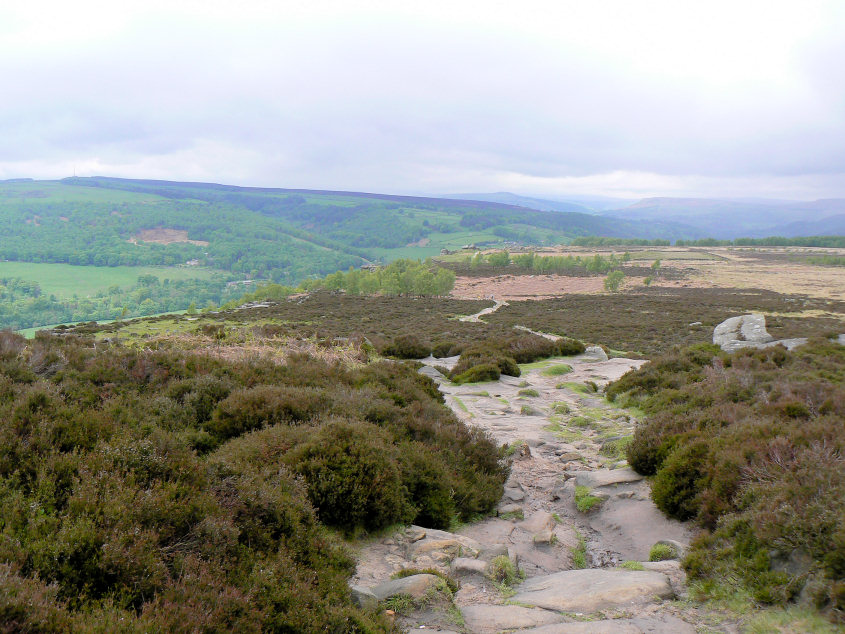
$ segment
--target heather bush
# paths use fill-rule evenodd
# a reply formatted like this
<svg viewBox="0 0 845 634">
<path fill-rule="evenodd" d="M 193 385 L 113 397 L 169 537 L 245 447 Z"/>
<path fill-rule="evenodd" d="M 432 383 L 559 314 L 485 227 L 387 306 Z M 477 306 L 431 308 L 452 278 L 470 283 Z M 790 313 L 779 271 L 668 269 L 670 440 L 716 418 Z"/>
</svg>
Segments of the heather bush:
<svg viewBox="0 0 845 634">
<path fill-rule="evenodd" d="M 308 486 L 308 495 L 320 518 L 326 524 L 350 531 L 357 527 L 374 530 L 396 523 L 411 521 L 414 517 L 414 510 L 408 502 L 408 496 L 404 491 L 397 453 L 385 431 L 370 423 L 336 419 L 323 422 L 307 440 L 285 455 L 284 460 L 295 472 L 303 476 Z"/>
<path fill-rule="evenodd" d="M 493 442 L 483 433 L 467 428 L 446 409 L 434 383 L 403 364 L 384 362 L 355 368 L 293 354 L 282 364 L 256 359 L 240 363 L 163 348 L 139 351 L 65 335 L 23 343 L 15 336 L 0 336 L 0 521 L 0 628 L 4 631 L 388 631 L 389 625 L 379 616 L 354 607 L 346 584 L 355 564 L 339 540 L 327 531 L 323 520 L 354 530 L 414 519 L 429 526 L 444 526 L 455 516 L 464 518 L 495 508 L 507 473 Z"/>
<path fill-rule="evenodd" d="M 431 345 L 420 340 L 416 335 L 410 334 L 404 334 L 394 337 L 390 345 L 385 347 L 380 351 L 384 355 L 404 359 L 418 359 L 426 357 L 430 355 L 432 351 Z"/>
<path fill-rule="evenodd" d="M 483 363 L 481 364 L 472 366 L 460 374 L 452 375 L 452 381 L 459 384 L 468 383 L 473 383 L 498 380 L 502 374 L 499 367 L 491 363 Z"/>
<path fill-rule="evenodd" d="M 606 392 L 634 400 L 649 414 L 638 426 L 626 453 L 630 464 L 641 473 L 654 476 L 651 495 L 659 508 L 676 519 L 696 519 L 708 532 L 694 544 L 684 564 L 693 580 L 737 580 L 761 603 L 782 603 L 799 598 L 821 608 L 833 619 L 841 619 L 844 607 L 839 589 L 845 581 L 845 533 L 841 527 L 845 511 L 845 386 L 845 348 L 827 339 L 816 339 L 790 352 L 782 348 L 747 349 L 728 355 L 705 345 L 667 353 L 610 385 Z"/>
</svg>

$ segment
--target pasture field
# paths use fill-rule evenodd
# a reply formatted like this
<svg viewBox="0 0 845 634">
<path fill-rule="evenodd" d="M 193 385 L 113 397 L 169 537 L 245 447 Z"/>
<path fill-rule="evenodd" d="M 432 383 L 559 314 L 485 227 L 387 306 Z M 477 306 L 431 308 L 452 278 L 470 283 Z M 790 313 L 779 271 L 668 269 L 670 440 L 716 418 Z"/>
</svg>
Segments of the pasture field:
<svg viewBox="0 0 845 634">
<path fill-rule="evenodd" d="M 142 266 L 138 267 L 122 266 L 112 267 L 100 266 L 77 266 L 65 264 L 15 262 L 0 262 L 0 278 L 20 278 L 38 283 L 44 295 L 67 299 L 76 295 L 80 297 L 92 296 L 114 285 L 124 288 L 134 285 L 140 275 L 155 275 L 161 280 L 211 279 L 215 272 L 211 270 L 195 267 L 170 267 Z"/>
</svg>

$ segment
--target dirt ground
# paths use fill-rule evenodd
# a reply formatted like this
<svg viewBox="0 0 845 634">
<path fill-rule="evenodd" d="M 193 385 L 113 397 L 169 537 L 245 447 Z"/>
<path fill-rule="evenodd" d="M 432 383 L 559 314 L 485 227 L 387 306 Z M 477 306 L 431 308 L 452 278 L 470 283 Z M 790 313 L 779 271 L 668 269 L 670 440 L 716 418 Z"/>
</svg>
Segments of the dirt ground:
<svg viewBox="0 0 845 634">
<path fill-rule="evenodd" d="M 200 246 L 208 246 L 209 242 L 198 240 L 189 240 L 187 231 L 183 230 L 165 228 L 143 229 L 128 241 L 135 243 L 140 241 L 163 244 L 180 243 L 188 243 Z"/>
<path fill-rule="evenodd" d="M 685 279 L 662 279 L 658 273 L 651 285 L 659 287 L 724 288 L 758 288 L 788 294 L 801 294 L 818 298 L 845 300 L 845 270 L 841 267 L 811 265 L 800 260 L 808 253 L 826 253 L 843 256 L 844 249 L 798 249 L 744 250 L 717 248 L 706 250 L 674 247 L 660 249 L 659 254 L 663 256 L 661 268 L 684 269 Z M 573 277 L 561 275 L 500 275 L 492 277 L 459 277 L 452 292 L 453 298 L 476 299 L 493 297 L 500 300 L 543 299 L 566 294 L 589 294 L 604 293 L 603 277 Z M 645 277 L 628 277 L 623 284 L 623 290 L 635 290 L 643 285 Z M 553 253 L 561 255 L 568 253 L 590 255 L 599 251 L 580 251 L 568 250 Z"/>
</svg>

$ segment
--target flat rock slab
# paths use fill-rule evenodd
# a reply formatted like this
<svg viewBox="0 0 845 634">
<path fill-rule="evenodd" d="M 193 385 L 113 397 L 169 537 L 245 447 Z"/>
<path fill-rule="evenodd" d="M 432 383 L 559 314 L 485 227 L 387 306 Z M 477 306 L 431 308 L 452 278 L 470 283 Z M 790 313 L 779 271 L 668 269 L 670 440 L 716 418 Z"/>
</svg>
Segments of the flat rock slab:
<svg viewBox="0 0 845 634">
<path fill-rule="evenodd" d="M 553 624 L 522 630 L 522 632 L 537 634 L 695 634 L 696 630 L 691 624 L 669 615 L 657 618 L 647 618 L 619 619 L 582 622 Z"/>
<path fill-rule="evenodd" d="M 654 597 L 665 598 L 672 597 L 674 593 L 667 577 L 662 573 L 651 571 L 637 571 L 602 569 L 586 569 L 582 570 L 571 570 L 528 579 L 519 588 L 519 593 L 511 599 L 516 603 L 558 611 L 590 613 L 606 609 L 651 601 Z"/>
<path fill-rule="evenodd" d="M 461 611 L 467 630 L 476 634 L 497 634 L 505 630 L 532 628 L 539 626 L 559 623 L 565 620 L 563 616 L 554 612 L 536 608 L 529 608 L 513 605 L 495 605 L 477 604 L 463 607 Z"/>
<path fill-rule="evenodd" d="M 400 595 L 407 595 L 415 599 L 419 599 L 425 596 L 428 591 L 437 585 L 440 580 L 439 576 L 428 574 L 419 574 L 388 581 L 378 585 L 370 589 L 373 595 L 380 601 L 384 600 L 390 597 Z"/>
<path fill-rule="evenodd" d="M 578 486 L 585 486 L 591 488 L 641 481 L 644 477 L 629 468 L 623 468 L 619 469 L 601 469 L 593 471 L 584 471 L 574 472 L 577 487 Z"/>
</svg>

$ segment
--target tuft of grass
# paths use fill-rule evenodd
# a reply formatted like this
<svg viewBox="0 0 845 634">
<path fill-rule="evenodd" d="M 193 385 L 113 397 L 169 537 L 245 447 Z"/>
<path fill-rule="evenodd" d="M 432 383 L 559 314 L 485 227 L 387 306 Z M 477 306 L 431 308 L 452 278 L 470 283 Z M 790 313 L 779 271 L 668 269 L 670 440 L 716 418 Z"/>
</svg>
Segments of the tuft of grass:
<svg viewBox="0 0 845 634">
<path fill-rule="evenodd" d="M 571 413 L 570 405 L 561 401 L 557 401 L 552 404 L 551 408 L 553 413 L 562 415 Z"/>
<path fill-rule="evenodd" d="M 488 576 L 493 583 L 501 590 L 502 588 L 511 589 L 525 579 L 525 573 L 519 569 L 507 555 L 500 555 L 491 560 L 488 570 Z"/>
<path fill-rule="evenodd" d="M 381 604 L 384 609 L 391 610 L 399 615 L 404 615 L 408 614 L 414 610 L 416 606 L 414 599 L 410 595 L 400 594 L 385 599 Z"/>
<path fill-rule="evenodd" d="M 577 539 L 577 545 L 569 548 L 573 558 L 573 567 L 576 569 L 583 569 L 587 568 L 586 543 L 582 534 L 576 530 L 575 532 Z"/>
<path fill-rule="evenodd" d="M 499 517 L 504 520 L 524 520 L 524 513 L 522 509 L 516 511 L 512 511 L 501 514 Z"/>
<path fill-rule="evenodd" d="M 518 393 L 519 396 L 532 397 L 537 397 L 541 394 L 535 389 L 521 389 Z"/>
<path fill-rule="evenodd" d="M 602 503 L 602 498 L 592 495 L 589 487 L 583 486 L 576 486 L 575 495 L 576 508 L 582 513 L 586 513 Z"/>
<path fill-rule="evenodd" d="M 566 364 L 557 364 L 544 368 L 541 372 L 542 375 L 552 377 L 557 376 L 561 376 L 572 372 L 572 367 Z"/>
<path fill-rule="evenodd" d="M 621 568 L 629 570 L 639 571 L 646 570 L 642 563 L 638 561 L 629 560 L 621 564 Z"/>
<path fill-rule="evenodd" d="M 538 415 L 540 412 L 534 408 L 528 405 L 523 405 L 520 409 L 520 414 L 526 416 L 531 416 Z"/>
<path fill-rule="evenodd" d="M 650 549 L 649 556 L 649 561 L 653 562 L 676 559 L 678 556 L 676 549 L 670 545 L 666 544 L 656 544 Z"/>
<path fill-rule="evenodd" d="M 526 444 L 524 440 L 516 440 L 511 443 L 503 446 L 503 453 L 505 457 L 511 457 L 523 448 Z"/>
</svg>

